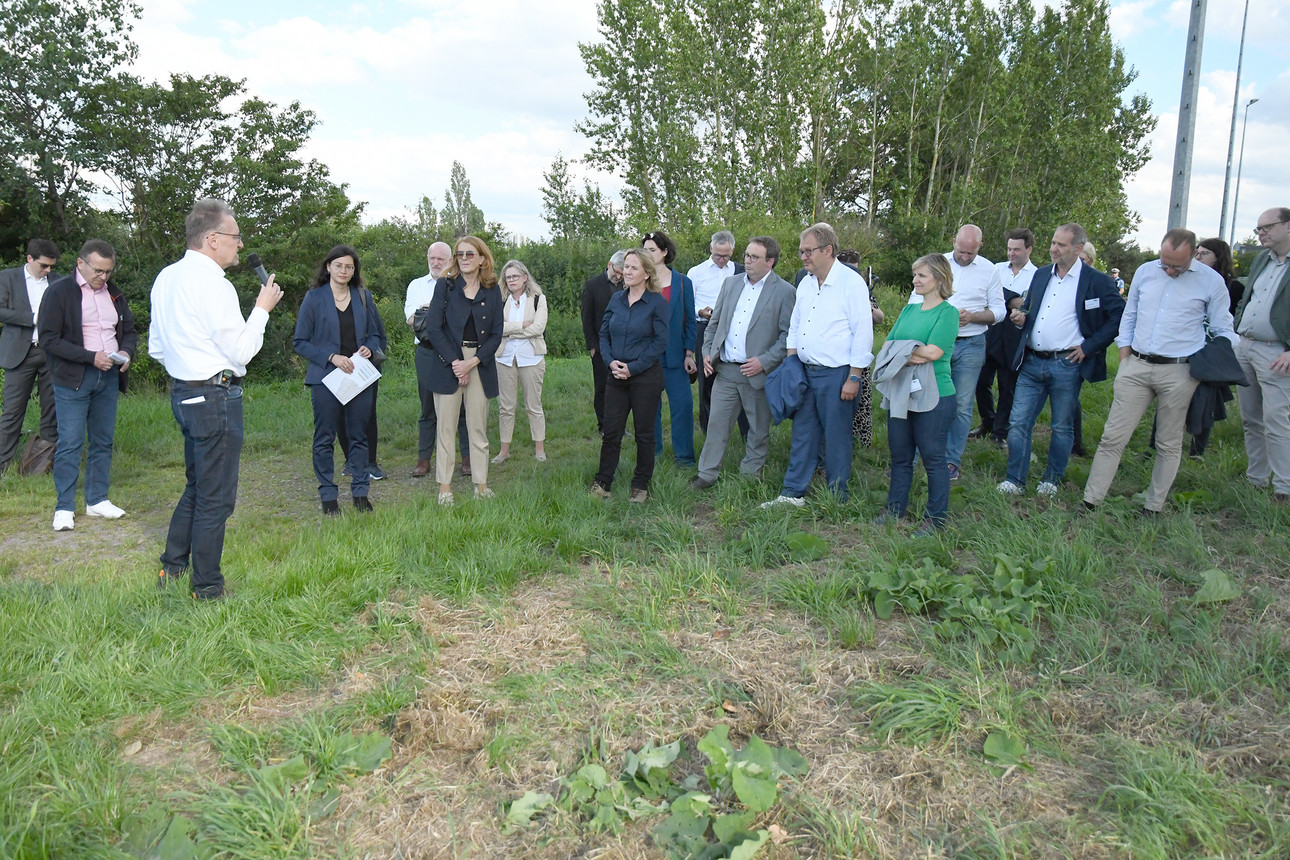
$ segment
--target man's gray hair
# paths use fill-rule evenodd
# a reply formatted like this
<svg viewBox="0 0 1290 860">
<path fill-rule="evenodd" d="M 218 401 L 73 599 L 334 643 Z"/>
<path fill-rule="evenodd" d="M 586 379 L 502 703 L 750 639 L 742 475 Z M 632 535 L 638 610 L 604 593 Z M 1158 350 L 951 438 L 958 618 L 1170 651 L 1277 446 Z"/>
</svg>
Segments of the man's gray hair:
<svg viewBox="0 0 1290 860">
<path fill-rule="evenodd" d="M 625 260 L 626 250 L 618 250 L 613 254 L 609 260 L 609 265 L 615 268 L 622 268 Z"/>
<path fill-rule="evenodd" d="M 234 217 L 233 211 L 227 203 L 219 199 L 207 198 L 196 201 L 192 209 L 185 220 L 185 227 L 187 246 L 193 249 L 199 248 L 205 237 L 219 228 L 225 219 Z"/>
<path fill-rule="evenodd" d="M 722 230 L 712 234 L 710 246 L 730 245 L 733 248 L 736 243 L 735 237 L 731 231 L 726 230 Z"/>
<path fill-rule="evenodd" d="M 1072 244 L 1077 245 L 1083 245 L 1088 243 L 1088 235 L 1085 229 L 1078 223 L 1072 222 L 1058 226 L 1057 231 L 1067 231 L 1071 236 Z"/>
<path fill-rule="evenodd" d="M 837 235 L 833 227 L 826 222 L 819 222 L 807 228 L 801 233 L 799 238 L 803 239 L 810 235 L 817 244 L 817 247 L 831 246 L 832 255 L 836 258 L 839 248 L 839 243 Z"/>
</svg>

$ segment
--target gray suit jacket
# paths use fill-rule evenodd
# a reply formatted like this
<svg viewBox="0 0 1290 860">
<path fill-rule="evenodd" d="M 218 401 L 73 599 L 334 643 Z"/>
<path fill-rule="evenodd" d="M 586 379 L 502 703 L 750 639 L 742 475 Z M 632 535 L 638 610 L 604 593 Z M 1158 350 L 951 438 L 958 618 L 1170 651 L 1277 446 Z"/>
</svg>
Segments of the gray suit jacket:
<svg viewBox="0 0 1290 860">
<path fill-rule="evenodd" d="M 35 331 L 33 320 L 34 314 L 25 284 L 24 266 L 0 271 L 0 322 L 3 326 L 0 330 L 0 368 L 14 369 L 27 357 Z"/>
<path fill-rule="evenodd" d="M 764 389 L 766 376 L 782 363 L 786 354 L 786 339 L 796 298 L 796 292 L 792 285 L 772 271 L 768 275 L 756 304 L 746 337 L 746 350 L 749 357 L 758 356 L 764 371 L 748 380 L 755 389 Z M 702 354 L 709 357 L 714 363 L 718 360 L 729 332 L 731 321 L 746 281 L 744 273 L 726 279 L 721 287 L 717 301 L 705 332 Z"/>
</svg>

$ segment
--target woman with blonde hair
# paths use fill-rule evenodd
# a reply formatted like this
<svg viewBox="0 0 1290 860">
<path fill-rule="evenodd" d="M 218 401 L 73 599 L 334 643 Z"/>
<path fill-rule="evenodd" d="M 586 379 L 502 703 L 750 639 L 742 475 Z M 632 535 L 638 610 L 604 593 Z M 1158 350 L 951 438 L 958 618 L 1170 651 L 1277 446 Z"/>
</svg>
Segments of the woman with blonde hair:
<svg viewBox="0 0 1290 860">
<path fill-rule="evenodd" d="M 606 385 L 604 434 L 598 471 L 590 487 L 592 495 L 608 499 L 617 467 L 628 411 L 633 415 L 637 455 L 629 499 L 633 503 L 646 503 L 655 460 L 655 422 L 664 385 L 662 357 L 668 347 L 669 327 L 669 305 L 663 296 L 660 274 L 650 253 L 640 249 L 625 250 L 623 265 L 623 289 L 614 294 L 606 307 L 600 334 L 600 352 L 611 373 Z"/>
<path fill-rule="evenodd" d="M 947 259 L 941 254 L 930 254 L 919 258 L 911 267 L 914 292 L 923 301 L 907 304 L 901 311 L 887 338 L 887 342 L 914 341 L 920 344 L 909 353 L 906 365 L 932 364 L 938 396 L 935 406 L 927 411 L 908 411 L 905 418 L 887 417 L 888 441 L 892 462 L 890 487 L 885 509 L 875 522 L 880 524 L 902 518 L 908 505 L 916 451 L 920 454 L 927 475 L 928 497 L 922 527 L 914 534 L 921 537 L 945 526 L 948 508 L 950 479 L 946 451 L 950 427 L 958 409 L 950 366 L 959 326 L 959 311 L 946 300 L 952 295 L 952 270 Z"/>
<path fill-rule="evenodd" d="M 439 487 L 438 501 L 441 506 L 454 504 L 451 483 L 456 463 L 455 436 L 459 413 L 464 407 L 470 444 L 475 499 L 490 498 L 495 494 L 487 487 L 488 460 L 487 420 L 489 399 L 498 397 L 498 374 L 495 357 L 502 341 L 504 301 L 498 288 L 493 257 L 487 244 L 475 236 L 464 236 L 456 242 L 455 257 L 438 281 L 417 337 L 430 341 L 438 361 L 431 363 L 428 386 L 434 393 L 435 409 L 438 417 L 435 466 Z"/>
<path fill-rule="evenodd" d="M 540 287 L 524 264 L 516 260 L 509 260 L 502 268 L 502 280 L 506 287 L 505 310 L 502 344 L 497 353 L 500 446 L 499 453 L 491 462 L 498 465 L 509 459 L 518 399 L 518 388 L 522 385 L 536 459 L 541 463 L 547 460 L 544 448 L 545 434 L 545 418 L 542 406 L 542 385 L 546 366 L 545 361 L 546 347 L 544 335 L 548 317 L 548 305 Z"/>
</svg>

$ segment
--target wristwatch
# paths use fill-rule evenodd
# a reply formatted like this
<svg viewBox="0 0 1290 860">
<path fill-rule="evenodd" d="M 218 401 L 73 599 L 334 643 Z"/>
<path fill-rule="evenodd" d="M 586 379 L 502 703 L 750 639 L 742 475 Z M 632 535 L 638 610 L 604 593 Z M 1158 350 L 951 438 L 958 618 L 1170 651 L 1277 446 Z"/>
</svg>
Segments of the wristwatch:
<svg viewBox="0 0 1290 860">
<path fill-rule="evenodd" d="M 849 375 L 848 380 L 850 382 L 856 383 L 860 382 L 860 377 L 856 375 L 852 374 L 853 375 Z"/>
</svg>

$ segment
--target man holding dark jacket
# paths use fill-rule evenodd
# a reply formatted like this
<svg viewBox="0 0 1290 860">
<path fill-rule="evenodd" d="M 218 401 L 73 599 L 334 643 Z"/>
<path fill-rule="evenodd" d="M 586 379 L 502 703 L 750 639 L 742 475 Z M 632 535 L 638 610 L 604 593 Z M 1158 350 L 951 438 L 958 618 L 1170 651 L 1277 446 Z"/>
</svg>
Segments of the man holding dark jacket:
<svg viewBox="0 0 1290 860">
<path fill-rule="evenodd" d="M 1068 465 L 1074 440 L 1074 416 L 1079 407 L 1080 388 L 1084 381 L 1096 382 L 1107 379 L 1106 350 L 1117 335 L 1125 303 L 1111 278 L 1081 262 L 1079 255 L 1088 237 L 1081 225 L 1072 222 L 1057 228 L 1049 248 L 1053 264 L 1035 271 L 1023 305 L 1011 312 L 1010 321 L 1021 330 L 1010 365 L 1018 373 L 1009 426 L 1007 478 L 996 487 L 1001 494 L 1023 494 L 1030 466 L 1033 427 L 1046 399 L 1051 400 L 1052 426 L 1047 465 L 1036 494 L 1055 497 Z"/>
<path fill-rule="evenodd" d="M 108 499 L 109 482 L 118 394 L 126 388 L 126 372 L 138 346 L 134 319 L 122 292 L 108 281 L 115 267 L 115 250 L 103 239 L 91 239 L 82 246 L 74 272 L 50 285 L 41 302 L 39 314 L 39 341 L 47 356 L 57 410 L 58 442 L 52 471 L 58 499 L 53 521 L 54 531 L 72 530 L 82 448 L 88 435 L 84 494 L 88 516 L 117 519 L 126 513 Z"/>
</svg>

